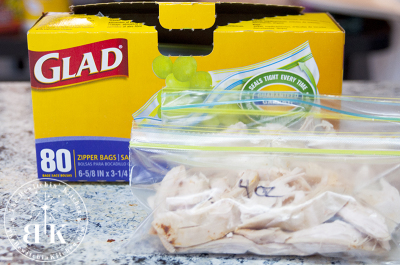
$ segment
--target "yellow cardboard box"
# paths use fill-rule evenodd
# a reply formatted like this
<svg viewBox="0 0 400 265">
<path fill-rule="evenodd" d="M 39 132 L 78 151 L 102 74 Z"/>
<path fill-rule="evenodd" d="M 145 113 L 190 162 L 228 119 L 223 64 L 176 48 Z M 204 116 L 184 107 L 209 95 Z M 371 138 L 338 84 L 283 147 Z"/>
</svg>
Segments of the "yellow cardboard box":
<svg viewBox="0 0 400 265">
<path fill-rule="evenodd" d="M 66 181 L 128 181 L 128 144 L 133 113 L 136 120 L 145 119 L 157 119 L 157 92 L 165 86 L 165 80 L 157 77 L 152 70 L 152 61 L 162 53 L 184 54 L 189 49 L 189 54 L 204 54 L 195 57 L 198 71 L 206 71 L 211 74 L 214 89 L 236 89 L 294 91 L 317 94 L 341 94 L 344 41 L 344 32 L 328 14 L 322 13 L 301 14 L 302 9 L 298 7 L 259 5 L 231 3 L 149 3 L 113 3 L 72 7 L 75 13 L 46 13 L 28 33 L 28 44 L 30 60 L 33 108 L 39 178 L 59 178 Z M 264 77 L 265 83 L 253 81 L 260 75 Z M 174 62 L 178 56 L 169 56 Z M 177 45 L 176 40 L 182 43 Z"/>
</svg>

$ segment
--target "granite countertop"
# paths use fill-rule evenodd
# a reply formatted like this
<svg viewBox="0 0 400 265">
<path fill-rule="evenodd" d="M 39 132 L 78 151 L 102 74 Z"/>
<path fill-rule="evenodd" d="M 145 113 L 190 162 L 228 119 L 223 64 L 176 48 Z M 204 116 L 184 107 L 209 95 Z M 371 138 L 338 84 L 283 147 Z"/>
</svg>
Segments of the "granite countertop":
<svg viewBox="0 0 400 265">
<path fill-rule="evenodd" d="M 146 216 L 146 212 L 140 207 L 133 197 L 127 183 L 69 183 L 80 195 L 87 207 L 89 224 L 86 236 L 78 249 L 64 259 L 56 262 L 61 264 L 203 264 L 349 264 L 337 259 L 326 258 L 318 256 L 304 258 L 284 257 L 263 257 L 247 255 L 147 255 L 138 256 L 118 253 L 119 249 L 129 238 Z M 3 217 L 7 202 L 14 191 L 27 182 L 37 178 L 30 85 L 26 81 L 19 83 L 0 83 L 0 212 Z M 356 95 L 390 97 L 400 97 L 400 85 L 378 83 L 344 82 L 343 94 Z M 4 227 L 0 227 L 0 263 L 10 264 L 30 264 L 35 262 L 26 258 L 14 249 L 5 235 Z"/>
</svg>

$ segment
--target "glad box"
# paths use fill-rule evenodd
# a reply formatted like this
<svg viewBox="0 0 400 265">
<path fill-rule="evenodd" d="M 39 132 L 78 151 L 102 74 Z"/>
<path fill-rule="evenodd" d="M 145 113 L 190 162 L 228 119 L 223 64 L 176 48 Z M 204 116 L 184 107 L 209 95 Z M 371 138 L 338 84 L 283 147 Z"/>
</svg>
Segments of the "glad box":
<svg viewBox="0 0 400 265">
<path fill-rule="evenodd" d="M 38 178 L 57 178 L 67 181 L 128 181 L 128 148 L 133 114 L 135 122 L 160 121 L 161 116 L 157 97 L 159 90 L 166 86 L 199 86 L 204 89 L 237 90 L 295 91 L 305 94 L 341 94 L 344 32 L 328 14 L 301 14 L 302 8 L 295 7 L 230 3 L 111 3 L 73 7 L 73 13 L 49 13 L 42 16 L 28 34 L 32 92 L 38 171 Z M 166 65 L 158 65 L 159 61 L 154 60 L 162 54 L 169 55 L 172 65 L 180 55 L 194 54 L 195 63 L 190 66 L 197 72 L 206 72 L 208 85 L 181 80 L 168 70 L 169 58 Z"/>
</svg>

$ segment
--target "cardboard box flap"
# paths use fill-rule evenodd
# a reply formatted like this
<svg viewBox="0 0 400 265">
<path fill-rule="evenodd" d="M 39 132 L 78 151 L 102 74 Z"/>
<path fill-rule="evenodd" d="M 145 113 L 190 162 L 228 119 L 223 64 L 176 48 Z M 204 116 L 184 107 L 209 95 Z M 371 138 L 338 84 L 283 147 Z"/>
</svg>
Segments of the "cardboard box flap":
<svg viewBox="0 0 400 265">
<path fill-rule="evenodd" d="M 92 4 L 76 6 L 71 6 L 71 10 L 74 14 L 97 15 L 101 14 L 110 18 L 119 18 L 125 20 L 131 20 L 136 23 L 143 23 L 150 26 L 155 26 L 158 22 L 158 14 L 159 12 L 158 5 L 153 2 L 137 2 L 133 3 L 110 3 Z"/>
<path fill-rule="evenodd" d="M 71 11 L 75 14 L 96 15 L 106 16 L 110 18 L 118 18 L 122 20 L 130 20 L 136 23 L 142 23 L 148 26 L 154 26 L 158 33 L 158 44 L 188 45 L 206 45 L 210 47 L 204 55 L 209 53 L 212 49 L 213 39 L 213 32 L 217 27 L 239 22 L 270 17 L 292 15 L 300 15 L 304 7 L 290 6 L 283 6 L 259 4 L 235 3 L 168 3 L 146 2 L 114 2 L 110 3 L 91 4 L 71 7 Z"/>
<path fill-rule="evenodd" d="M 235 3 L 167 3 L 145 2 L 128 2 L 117 3 L 105 3 L 76 6 L 71 6 L 71 11 L 77 14 L 96 15 L 100 13 L 105 16 L 112 18 L 117 18 L 131 20 L 137 23 L 143 23 L 150 26 L 155 26 L 159 25 L 167 29 L 185 29 L 183 28 L 197 29 L 216 28 L 216 27 L 247 20 L 258 19 L 266 17 L 293 15 L 300 15 L 304 7 L 290 6 L 283 6 L 259 4 Z M 214 9 L 215 15 L 210 10 Z M 214 21 L 211 25 L 210 21 Z"/>
<path fill-rule="evenodd" d="M 170 29 L 179 29 L 183 28 L 192 29 L 202 29 L 211 28 L 215 24 L 216 20 L 215 3 L 205 2 L 207 3 L 159 3 L 159 18 L 160 24 L 163 28 Z"/>
</svg>

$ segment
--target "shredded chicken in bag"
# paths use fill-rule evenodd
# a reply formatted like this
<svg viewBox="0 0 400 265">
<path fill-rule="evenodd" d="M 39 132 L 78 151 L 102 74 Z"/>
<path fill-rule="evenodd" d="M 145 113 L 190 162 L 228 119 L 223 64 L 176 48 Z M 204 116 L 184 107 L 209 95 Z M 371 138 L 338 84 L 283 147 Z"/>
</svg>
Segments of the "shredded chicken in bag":
<svg viewBox="0 0 400 265">
<path fill-rule="evenodd" d="M 205 253 L 309 256 L 314 254 L 370 264 L 400 262 L 400 177 L 400 99 L 392 99 L 319 95 L 309 95 L 280 91 L 247 91 L 239 90 L 219 91 L 181 90 L 167 89 L 161 93 L 162 125 L 149 120 L 133 128 L 130 143 L 130 184 L 134 195 L 150 215 L 136 231 L 127 247 L 130 253 L 145 254 L 176 253 Z M 189 102 L 177 101 L 176 97 L 194 99 Z"/>
<path fill-rule="evenodd" d="M 204 169 L 186 170 L 184 166 L 178 166 L 169 171 L 157 188 L 157 194 L 149 199 L 155 208 L 152 225 L 152 233 L 157 235 L 166 249 L 171 253 L 178 252 L 193 253 L 197 252 L 220 253 L 223 245 L 223 253 L 233 253 L 237 254 L 249 252 L 264 255 L 310 255 L 314 254 L 363 252 L 383 253 L 390 250 L 391 233 L 400 222 L 399 212 L 400 198 L 399 191 L 381 177 L 378 188 L 356 190 L 347 180 L 331 170 L 321 168 L 314 164 L 310 163 L 303 167 L 283 168 L 270 166 L 253 170 L 238 171 L 228 170 L 224 173 L 217 170 Z"/>
</svg>

